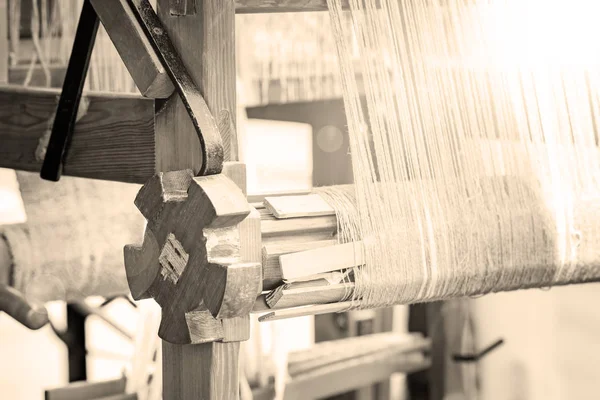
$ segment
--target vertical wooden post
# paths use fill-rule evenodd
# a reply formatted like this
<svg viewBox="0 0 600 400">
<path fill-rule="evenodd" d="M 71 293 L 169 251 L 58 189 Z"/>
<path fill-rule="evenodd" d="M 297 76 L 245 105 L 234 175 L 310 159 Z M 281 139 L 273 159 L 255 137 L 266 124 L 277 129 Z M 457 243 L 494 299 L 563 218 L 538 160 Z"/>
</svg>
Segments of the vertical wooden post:
<svg viewBox="0 0 600 400">
<path fill-rule="evenodd" d="M 227 399 L 236 400 L 239 396 L 238 370 L 239 342 L 223 343 L 216 342 L 203 344 L 179 345 L 173 344 L 163 341 L 163 400 L 172 400 L 203 399 L 210 400 Z"/>
<path fill-rule="evenodd" d="M 203 95 L 220 129 L 224 145 L 224 160 L 229 161 L 237 161 L 237 138 L 235 132 L 236 79 L 235 68 L 235 6 L 233 0 L 187 0 L 185 9 L 191 11 L 184 15 L 180 12 L 173 14 L 175 0 L 158 0 L 158 14 L 188 71 Z M 156 165 L 157 171 L 168 171 L 192 168 L 197 175 L 202 161 L 197 136 L 189 117 L 179 97 L 175 93 L 157 113 L 156 122 L 156 147 L 157 152 Z"/>
<path fill-rule="evenodd" d="M 224 160 L 237 161 L 237 139 L 235 133 L 235 90 L 236 86 L 235 61 L 235 9 L 233 0 L 186 0 L 186 6 L 176 13 L 177 5 L 173 0 L 158 0 L 158 13 L 172 42 L 179 53 L 187 69 L 202 93 L 221 131 L 224 145 Z M 176 399 L 237 399 L 239 395 L 238 371 L 239 342 L 197 344 L 193 345 L 177 345 L 163 342 L 163 396 L 165 400 Z M 197 137 L 188 115 L 179 97 L 172 96 L 156 116 L 157 171 L 165 171 L 192 168 L 196 174 L 201 164 Z"/>
</svg>

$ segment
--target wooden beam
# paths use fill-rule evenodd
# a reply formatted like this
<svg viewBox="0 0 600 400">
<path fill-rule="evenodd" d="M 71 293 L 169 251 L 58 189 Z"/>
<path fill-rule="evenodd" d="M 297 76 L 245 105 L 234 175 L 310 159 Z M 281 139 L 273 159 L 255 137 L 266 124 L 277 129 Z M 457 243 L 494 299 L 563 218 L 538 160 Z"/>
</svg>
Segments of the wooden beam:
<svg viewBox="0 0 600 400">
<path fill-rule="evenodd" d="M 327 0 L 235 0 L 235 5 L 236 13 L 259 13 L 282 12 L 295 12 L 318 11 L 327 11 Z M 349 8 L 349 0 L 342 0 L 342 8 Z"/>
<path fill-rule="evenodd" d="M 90 101 L 86 114 L 78 121 L 64 164 L 64 175 L 135 183 L 143 183 L 154 174 L 155 150 L 156 144 L 154 138 L 154 101 L 135 95 L 95 93 L 83 95 Z M 54 89 L 35 89 L 12 86 L 2 86 L 0 92 L 0 167 L 39 172 L 43 161 L 38 152 L 41 143 L 51 130 L 60 92 Z"/>
<path fill-rule="evenodd" d="M 173 93 L 174 88 L 169 76 L 160 61 L 148 39 L 139 24 L 127 0 L 91 0 L 93 6 L 114 45 L 142 95 L 151 98 L 167 98 Z"/>
</svg>

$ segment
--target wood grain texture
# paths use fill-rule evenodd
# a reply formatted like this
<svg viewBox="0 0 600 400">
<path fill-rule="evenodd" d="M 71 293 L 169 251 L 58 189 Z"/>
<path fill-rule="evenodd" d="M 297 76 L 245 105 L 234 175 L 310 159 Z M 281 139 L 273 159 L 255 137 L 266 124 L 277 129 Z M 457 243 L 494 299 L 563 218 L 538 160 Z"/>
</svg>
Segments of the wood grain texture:
<svg viewBox="0 0 600 400">
<path fill-rule="evenodd" d="M 85 95 L 89 102 L 87 113 L 77 124 L 64 164 L 64 175 L 75 176 L 134 183 L 143 183 L 154 174 L 155 155 L 154 128 L 154 101 L 133 95 L 92 93 Z M 36 172 L 40 170 L 42 162 L 35 154 L 41 138 L 51 129 L 60 91 L 53 89 L 31 89 L 13 86 L 2 86 L 0 92 L 0 166 L 10 168 Z"/>
<path fill-rule="evenodd" d="M 45 390 L 45 400 L 94 400 L 100 398 L 122 394 L 125 392 L 126 381 L 124 377 L 117 379 L 90 383 L 88 382 L 76 382 L 64 387 L 53 389 Z"/>
<path fill-rule="evenodd" d="M 263 290 L 270 290 L 275 288 L 282 284 L 283 278 L 279 258 L 281 255 L 323 247 L 334 245 L 338 242 L 335 240 L 332 239 L 328 240 L 321 240 L 317 241 L 272 243 L 265 244 L 262 249 L 263 283 Z"/>
<path fill-rule="evenodd" d="M 222 342 L 236 342 L 245 341 L 249 339 L 250 335 L 250 317 L 248 313 L 247 315 L 239 317 L 234 318 L 230 318 L 221 320 L 223 330 L 224 334 L 223 337 Z"/>
<path fill-rule="evenodd" d="M 207 339 L 207 333 L 200 331 L 211 326 L 209 336 L 223 336 L 216 327 L 219 318 L 231 318 L 246 315 L 251 309 L 260 286 L 260 263 L 241 262 L 238 225 L 251 212 L 243 194 L 233 181 L 222 175 L 193 178 L 191 170 L 158 174 L 144 185 L 136 198 L 135 204 L 149 222 L 147 228 L 153 235 L 146 234 L 142 247 L 130 246 L 125 248 L 125 264 L 129 277 L 135 277 L 136 294 L 140 296 L 151 296 L 162 306 L 163 312 L 159 335 L 171 343 L 185 344 L 202 342 Z M 161 272 L 161 261 L 170 263 L 178 279 L 171 279 Z M 165 247 L 173 248 L 168 259 L 160 259 Z M 188 258 L 184 264 L 178 258 Z M 140 275 L 146 273 L 150 275 L 141 279 Z M 208 317 L 207 309 L 215 321 Z"/>
<path fill-rule="evenodd" d="M 340 270 L 362 265 L 365 263 L 362 247 L 362 243 L 359 241 L 318 248 L 282 255 L 280 257 L 280 261 L 283 279 L 290 280 L 331 271 Z"/>
<path fill-rule="evenodd" d="M 163 341 L 163 400 L 195 400 L 199 399 L 208 400 L 235 400 L 239 398 L 238 364 L 240 342 L 224 343 L 212 343 L 192 345 L 176 345 Z"/>
<path fill-rule="evenodd" d="M 224 110 L 230 112 L 235 127 L 235 38 L 234 32 L 235 12 L 233 2 L 218 0 L 195 0 L 195 15 L 175 16 L 170 13 L 171 0 L 158 0 L 158 14 L 174 46 L 195 83 L 202 94 L 214 118 Z M 201 150 L 197 135 L 185 107 L 178 95 L 173 95 L 157 113 L 156 124 L 156 134 L 157 152 L 156 165 L 157 171 L 169 171 L 190 168 L 197 174 L 200 170 L 202 163 Z M 223 134 L 224 160 L 237 160 L 237 154 L 231 154 L 232 142 L 238 142 L 234 131 L 229 130 L 229 138 Z"/>
<path fill-rule="evenodd" d="M 278 219 L 302 217 L 327 216 L 335 215 L 335 210 L 318 194 L 307 194 L 307 195 L 272 197 L 266 197 L 264 201 L 265 208 L 271 212 Z"/>
<path fill-rule="evenodd" d="M 174 88 L 168 75 L 136 18 L 127 0 L 91 0 L 93 6 L 114 45 L 142 95 L 151 98 L 167 98 L 173 93 Z"/>
<path fill-rule="evenodd" d="M 257 13 L 280 12 L 322 11 L 327 11 L 327 0 L 235 0 L 236 13 Z M 348 0 L 342 0 L 342 8 L 348 8 Z"/>
</svg>

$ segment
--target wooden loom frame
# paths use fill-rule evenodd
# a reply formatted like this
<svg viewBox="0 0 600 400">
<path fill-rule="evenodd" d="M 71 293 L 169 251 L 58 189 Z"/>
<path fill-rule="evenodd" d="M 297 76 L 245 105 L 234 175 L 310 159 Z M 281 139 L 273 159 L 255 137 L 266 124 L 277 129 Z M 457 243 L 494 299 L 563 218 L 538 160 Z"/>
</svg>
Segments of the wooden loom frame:
<svg viewBox="0 0 600 400">
<path fill-rule="evenodd" d="M 238 364 L 239 342 L 249 338 L 249 311 L 262 305 L 254 302 L 263 287 L 261 237 L 306 235 L 306 226 L 317 222 L 317 230 L 308 230 L 308 235 L 331 235 L 336 230 L 331 217 L 319 220 L 260 224 L 260 214 L 245 201 L 245 166 L 237 161 L 237 137 L 235 129 L 235 13 L 326 11 L 326 0 L 159 0 L 159 16 L 185 65 L 205 99 L 222 136 L 225 162 L 222 174 L 205 179 L 184 172 L 162 175 L 161 172 L 187 170 L 198 171 L 202 156 L 188 115 L 168 78 L 136 24 L 125 10 L 126 0 L 91 0 L 143 96 L 88 93 L 89 107 L 78 123 L 64 163 L 64 175 L 146 184 L 136 203 L 149 219 L 150 226 L 169 233 L 175 228 L 168 220 L 162 228 L 152 224 L 152 201 L 196 187 L 204 200 L 191 216 L 211 214 L 196 222 L 228 231 L 223 243 L 239 243 L 233 254 L 211 254 L 221 262 L 205 276 L 214 288 L 200 300 L 210 310 L 185 310 L 186 322 L 180 325 L 176 316 L 160 329 L 163 340 L 164 399 L 235 399 L 238 395 Z M 38 173 L 43 160 L 37 152 L 52 120 L 60 91 L 52 89 L 32 89 L 8 86 L 0 89 L 0 103 L 6 105 L 0 112 L 0 166 Z M 159 285 L 152 288 L 151 278 L 144 254 L 163 257 L 143 247 L 128 246 L 125 257 L 132 294 L 137 298 L 159 297 L 169 309 L 180 298 L 165 301 Z M 175 248 L 178 256 L 190 249 L 178 242 L 181 232 L 172 239 L 168 234 L 160 248 Z M 7 63 L 0 66 L 0 82 L 8 82 Z M 334 304 L 325 307 L 323 312 L 344 310 L 345 306 Z M 0 0 L 0 19 L 6 22 L 6 5 Z M 8 48 L 6 37 L 0 36 L 0 53 Z M 186 183 L 173 192 L 164 188 L 182 182 Z M 167 264 L 176 267 L 178 260 L 171 254 Z M 412 369 L 422 369 L 426 364 L 419 363 Z M 159 207 L 169 207 L 168 200 Z M 229 255 L 234 261 L 221 259 Z M 301 395 L 301 384 L 295 391 Z"/>
</svg>

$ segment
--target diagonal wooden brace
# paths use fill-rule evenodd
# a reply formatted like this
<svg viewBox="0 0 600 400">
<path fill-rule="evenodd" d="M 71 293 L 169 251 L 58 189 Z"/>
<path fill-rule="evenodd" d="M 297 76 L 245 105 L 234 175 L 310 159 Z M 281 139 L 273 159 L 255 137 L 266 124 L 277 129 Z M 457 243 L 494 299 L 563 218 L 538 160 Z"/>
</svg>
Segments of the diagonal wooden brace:
<svg viewBox="0 0 600 400">
<path fill-rule="evenodd" d="M 205 175 L 221 173 L 224 155 L 223 141 L 218 129 L 217 123 L 211 112 L 207 103 L 172 42 L 166 29 L 150 4 L 148 0 L 90 0 L 104 27 L 141 92 L 146 96 L 169 97 L 174 88 L 182 102 L 198 138 L 201 150 L 199 167 L 194 166 L 194 174 Z"/>
<path fill-rule="evenodd" d="M 136 198 L 135 204 L 148 221 L 143 246 L 125 246 L 125 265 L 131 291 L 135 299 L 152 297 L 161 305 L 163 312 L 159 335 L 168 342 L 179 344 L 201 343 L 225 338 L 224 328 L 220 320 L 247 316 L 262 288 L 260 262 L 242 262 L 239 224 L 249 215 L 251 210 L 243 193 L 233 181 L 223 175 L 215 175 L 204 177 L 194 177 L 191 170 L 159 173 L 143 186 Z"/>
</svg>

